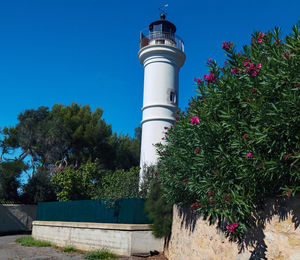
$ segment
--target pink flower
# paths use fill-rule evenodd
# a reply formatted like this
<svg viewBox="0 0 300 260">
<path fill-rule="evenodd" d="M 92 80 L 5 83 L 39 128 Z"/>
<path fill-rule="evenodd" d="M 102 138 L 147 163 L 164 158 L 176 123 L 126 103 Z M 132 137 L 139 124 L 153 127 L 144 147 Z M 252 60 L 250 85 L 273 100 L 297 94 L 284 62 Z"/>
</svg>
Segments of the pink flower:
<svg viewBox="0 0 300 260">
<path fill-rule="evenodd" d="M 177 114 L 176 119 L 177 120 L 179 120 L 179 116 Z"/>
<path fill-rule="evenodd" d="M 254 63 L 251 63 L 250 66 L 250 68 L 254 68 Z"/>
<path fill-rule="evenodd" d="M 233 224 L 229 225 L 226 226 L 226 229 L 230 231 L 232 234 L 235 230 L 235 229 L 238 225 L 235 221 Z"/>
<path fill-rule="evenodd" d="M 261 68 L 261 64 L 257 64 L 256 68 L 259 69 Z"/>
<path fill-rule="evenodd" d="M 246 72 L 250 72 L 251 70 L 251 68 L 249 66 L 247 69 L 246 67 Z"/>
<path fill-rule="evenodd" d="M 240 51 L 239 53 L 238 51 L 237 55 L 241 55 Z"/>
<path fill-rule="evenodd" d="M 199 149 L 197 147 L 194 151 L 195 153 L 199 153 Z"/>
<path fill-rule="evenodd" d="M 230 71 L 234 74 L 236 74 L 238 72 L 238 68 L 234 68 Z"/>
<path fill-rule="evenodd" d="M 207 84 L 210 84 L 211 82 L 215 82 L 216 79 L 214 74 L 213 74 L 211 71 L 209 75 L 204 75 L 204 80 L 206 80 Z"/>
<path fill-rule="evenodd" d="M 244 61 L 244 66 L 247 66 L 248 64 L 247 60 L 245 63 Z"/>
<path fill-rule="evenodd" d="M 227 42 L 223 41 L 222 46 L 222 48 L 226 51 L 230 50 L 229 49 L 229 47 L 230 47 L 234 44 L 231 42 Z"/>
<path fill-rule="evenodd" d="M 242 137 L 243 139 L 247 139 L 248 137 L 247 133 L 246 135 L 245 133 Z"/>
<path fill-rule="evenodd" d="M 191 123 L 194 124 L 199 124 L 199 122 L 200 122 L 198 117 L 196 115 L 195 117 L 191 117 Z"/>
<path fill-rule="evenodd" d="M 200 78 L 197 79 L 197 84 L 200 84 L 202 81 L 202 79 Z"/>
<path fill-rule="evenodd" d="M 169 127 L 164 127 L 165 130 L 169 129 L 167 128 Z"/>
<path fill-rule="evenodd" d="M 248 154 L 247 152 L 247 156 L 250 158 L 253 157 L 252 153 L 250 152 Z"/>
<path fill-rule="evenodd" d="M 264 42 L 263 41 L 262 38 L 266 35 L 263 33 L 261 33 L 258 38 L 257 42 L 260 43 Z"/>
<path fill-rule="evenodd" d="M 208 64 L 212 64 L 214 62 L 212 58 L 209 58 L 207 62 L 205 63 Z"/>
<path fill-rule="evenodd" d="M 258 75 L 258 72 L 254 71 L 250 74 L 254 77 Z"/>
</svg>

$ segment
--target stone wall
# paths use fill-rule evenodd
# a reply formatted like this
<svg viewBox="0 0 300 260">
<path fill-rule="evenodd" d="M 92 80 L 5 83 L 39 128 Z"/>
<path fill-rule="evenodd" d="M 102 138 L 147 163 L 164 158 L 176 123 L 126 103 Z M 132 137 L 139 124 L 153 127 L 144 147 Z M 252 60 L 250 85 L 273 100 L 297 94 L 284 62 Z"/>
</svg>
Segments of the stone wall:
<svg viewBox="0 0 300 260">
<path fill-rule="evenodd" d="M 271 200 L 265 205 L 265 209 L 260 215 L 260 220 L 256 228 L 250 230 L 247 236 L 244 248 L 236 243 L 230 242 L 221 231 L 217 229 L 216 224 L 211 225 L 200 217 L 195 215 L 190 209 L 180 209 L 174 205 L 173 214 L 172 233 L 168 245 L 165 249 L 165 254 L 169 260 L 187 260 L 234 259 L 238 260 L 247 259 L 277 259 L 300 260 L 300 195 L 291 199 L 285 200 Z"/>
<path fill-rule="evenodd" d="M 160 239 L 155 239 L 152 234 L 151 225 L 145 224 L 122 224 L 100 223 L 74 222 L 46 221 L 34 221 L 32 235 L 35 239 L 52 242 L 54 244 L 62 247 L 71 246 L 86 251 L 91 251 L 106 248 L 115 253 L 121 255 L 130 255 L 138 253 L 147 253 L 151 250 L 163 251 L 163 241 Z"/>
<path fill-rule="evenodd" d="M 2 233 L 15 232 L 26 231 L 30 231 L 32 228 L 32 221 L 36 219 L 37 205 L 33 205 L 13 204 L 0 204 L 0 234 Z"/>
</svg>

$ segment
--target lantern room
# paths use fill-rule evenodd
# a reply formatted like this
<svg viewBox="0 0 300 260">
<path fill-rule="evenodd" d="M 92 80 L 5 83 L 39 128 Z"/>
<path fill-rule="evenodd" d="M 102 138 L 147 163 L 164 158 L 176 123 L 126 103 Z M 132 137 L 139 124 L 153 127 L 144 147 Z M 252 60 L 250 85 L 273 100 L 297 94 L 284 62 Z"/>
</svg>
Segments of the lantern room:
<svg viewBox="0 0 300 260">
<path fill-rule="evenodd" d="M 160 20 L 155 21 L 150 24 L 149 27 L 149 31 L 147 32 L 141 32 L 140 38 L 140 49 L 149 45 L 167 45 L 175 47 L 181 50 L 182 51 L 184 51 L 184 45 L 182 39 L 176 35 L 175 34 L 176 30 L 176 26 L 172 23 L 166 20 L 166 16 L 165 14 L 161 14 L 160 16 Z"/>
</svg>

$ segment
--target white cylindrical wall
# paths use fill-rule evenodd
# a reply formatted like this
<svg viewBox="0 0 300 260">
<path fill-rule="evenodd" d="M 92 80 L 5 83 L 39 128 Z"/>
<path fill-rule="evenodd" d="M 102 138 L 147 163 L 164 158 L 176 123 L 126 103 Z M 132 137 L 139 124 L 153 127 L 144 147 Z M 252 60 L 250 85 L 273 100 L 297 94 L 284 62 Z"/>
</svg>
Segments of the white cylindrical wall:
<svg viewBox="0 0 300 260">
<path fill-rule="evenodd" d="M 141 163 L 141 168 L 147 165 L 154 165 L 158 158 L 158 153 L 157 155 L 155 144 L 162 142 L 163 142 L 162 138 L 164 137 L 164 132 L 167 131 L 163 128 L 165 127 L 169 127 L 172 125 L 173 121 L 154 120 L 143 122 L 142 129 L 141 153 L 141 159 L 140 157 Z"/>
<path fill-rule="evenodd" d="M 164 137 L 165 127 L 170 127 L 176 118 L 176 111 L 178 107 L 178 92 L 179 70 L 185 60 L 185 54 L 180 50 L 173 46 L 161 45 L 149 45 L 139 50 L 139 59 L 144 68 L 144 95 L 142 113 L 143 111 L 142 130 L 141 152 L 140 163 L 141 168 L 140 177 L 140 182 L 143 182 L 143 167 L 156 164 L 158 157 L 156 150 L 155 144 L 163 142 L 162 138 Z"/>
<path fill-rule="evenodd" d="M 151 60 L 149 60 L 145 67 L 144 76 L 144 89 L 143 108 L 151 104 L 170 104 L 176 106 L 178 105 L 178 102 L 170 102 L 169 98 L 170 94 L 168 94 L 172 91 L 174 91 L 176 95 L 178 92 L 178 76 L 179 68 L 174 64 L 165 61 L 156 57 Z"/>
</svg>

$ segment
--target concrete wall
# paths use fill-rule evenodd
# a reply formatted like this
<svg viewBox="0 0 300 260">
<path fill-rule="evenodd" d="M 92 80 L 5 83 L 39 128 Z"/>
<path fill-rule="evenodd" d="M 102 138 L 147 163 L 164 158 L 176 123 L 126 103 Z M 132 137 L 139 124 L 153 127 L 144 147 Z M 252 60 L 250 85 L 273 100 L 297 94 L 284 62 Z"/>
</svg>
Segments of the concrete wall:
<svg viewBox="0 0 300 260">
<path fill-rule="evenodd" d="M 30 231 L 32 228 L 32 221 L 36 219 L 37 205 L 33 205 L 13 204 L 0 204 L 0 234 L 3 233 L 9 232 Z"/>
<path fill-rule="evenodd" d="M 33 221 L 33 227 L 32 236 L 37 239 L 51 242 L 59 246 L 65 247 L 66 246 L 73 246 L 79 249 L 87 251 L 98 250 L 96 249 L 106 248 L 115 253 L 121 255 L 125 255 L 129 256 L 136 253 L 149 253 L 150 250 L 156 250 L 162 252 L 163 248 L 163 241 L 159 239 L 155 239 L 152 235 L 150 225 L 142 224 L 121 224 L 99 223 L 73 222 L 45 221 Z"/>
<path fill-rule="evenodd" d="M 165 250 L 165 254 L 169 260 L 181 260 L 186 259 L 193 260 L 228 259 L 232 260 L 253 259 L 275 259 L 300 260 L 300 195 L 289 200 L 282 202 L 274 200 L 267 203 L 264 211 L 260 213 L 260 220 L 257 226 L 247 234 L 244 251 L 238 243 L 230 242 L 221 231 L 217 229 L 216 225 L 211 225 L 200 217 L 195 215 L 190 209 L 180 209 L 175 206 L 173 212 L 172 234 L 168 246 Z"/>
</svg>

